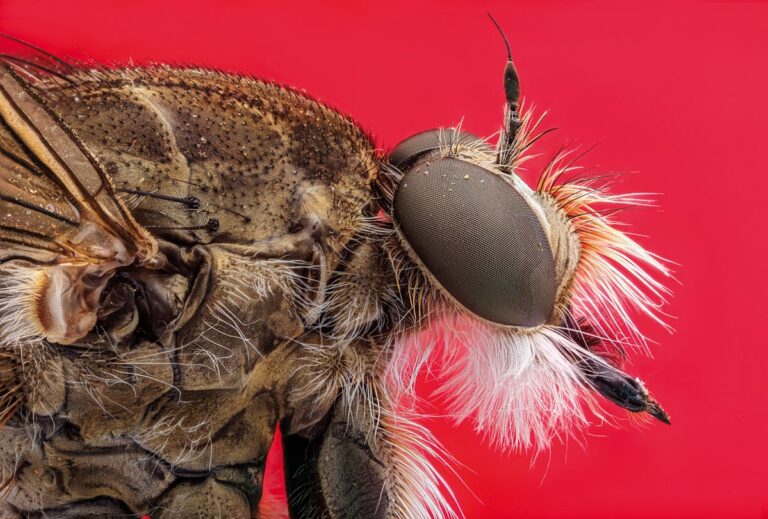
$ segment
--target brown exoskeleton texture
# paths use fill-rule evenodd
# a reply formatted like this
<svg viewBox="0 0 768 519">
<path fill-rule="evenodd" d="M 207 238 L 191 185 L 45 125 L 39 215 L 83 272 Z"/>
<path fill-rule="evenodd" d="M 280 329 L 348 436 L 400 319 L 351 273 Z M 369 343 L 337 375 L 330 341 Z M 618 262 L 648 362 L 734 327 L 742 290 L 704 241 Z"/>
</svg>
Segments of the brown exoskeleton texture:
<svg viewBox="0 0 768 519">
<path fill-rule="evenodd" d="M 301 391 L 309 385 L 301 345 L 320 342 L 320 311 L 331 276 L 346 261 L 377 283 L 379 252 L 375 243 L 352 243 L 376 209 L 370 188 L 377 171 L 377 158 L 371 140 L 345 117 L 287 88 L 208 71 L 161 69 L 85 72 L 70 76 L 71 81 L 35 84 L 35 91 L 93 153 L 136 220 L 153 234 L 166 261 L 161 268 L 131 266 L 118 270 L 99 290 L 98 324 L 84 337 L 73 337 L 68 345 L 30 341 L 17 364 L 25 385 L 22 409 L 0 432 L 2 475 L 12 478 L 5 493 L 6 514 L 41 512 L 53 517 L 152 513 L 153 517 L 189 515 L 243 517 L 255 510 L 260 498 L 264 462 L 277 423 L 282 423 L 290 442 L 296 442 L 321 419 L 331 420 L 335 396 L 332 386 L 324 397 Z M 331 427 L 336 433 L 323 448 L 332 452 L 354 445 L 348 464 L 372 469 L 366 484 L 376 485 L 379 462 L 338 417 Z M 4 246 L 4 267 L 19 269 L 60 256 L 60 251 L 24 246 Z M 29 149 L 6 127 L 2 135 L 5 147 L 32 164 Z M 357 307 L 354 311 L 377 320 L 380 309 Z M 333 499 L 350 500 L 349 489 L 338 490 Z M 72 224 L 53 219 L 67 231 Z M 347 506 L 329 503 L 329 511 Z M 52 219 L 37 212 L 31 218 Z"/>
<path fill-rule="evenodd" d="M 623 309 L 629 304 L 653 316 L 665 290 L 646 270 L 667 274 L 665 267 L 594 208 L 603 204 L 636 204 L 639 199 L 606 194 L 593 177 L 562 182 L 572 165 L 555 160 L 532 190 L 514 173 L 536 136 L 528 118 L 519 118 L 519 86 L 511 59 L 505 71 L 508 116 L 496 151 L 484 141 L 456 130 L 426 132 L 411 138 L 385 158 L 357 125 L 335 111 L 286 87 L 198 68 L 80 69 L 54 59 L 51 67 L 17 61 L 0 66 L 0 422 L 0 517 L 261 517 L 264 462 L 277 426 L 282 432 L 290 517 L 455 517 L 441 478 L 429 460 L 443 456 L 426 429 L 412 420 L 414 375 L 441 342 L 445 394 L 458 420 L 473 417 L 477 429 L 501 448 L 546 446 L 549 439 L 588 423 L 581 402 L 595 409 L 593 390 L 630 411 L 669 419 L 640 383 L 619 370 L 626 333 L 641 337 Z"/>
</svg>

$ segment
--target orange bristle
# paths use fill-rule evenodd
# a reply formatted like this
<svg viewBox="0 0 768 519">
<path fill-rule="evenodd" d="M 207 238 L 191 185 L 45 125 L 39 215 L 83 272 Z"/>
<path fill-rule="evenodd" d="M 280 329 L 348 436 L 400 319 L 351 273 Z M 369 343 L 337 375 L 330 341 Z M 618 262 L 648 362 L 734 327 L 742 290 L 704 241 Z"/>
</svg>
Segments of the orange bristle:
<svg viewBox="0 0 768 519">
<path fill-rule="evenodd" d="M 614 341 L 645 345 L 646 339 L 634 324 L 628 312 L 630 306 L 666 327 L 660 310 L 669 292 L 655 276 L 669 277 L 670 273 L 663 260 L 646 250 L 621 229 L 622 224 L 614 220 L 614 215 L 624 209 L 632 207 L 649 207 L 653 204 L 641 194 L 614 194 L 607 192 L 614 175 L 587 177 L 571 176 L 565 180 L 566 175 L 580 170 L 569 157 L 571 152 L 560 151 L 545 169 L 537 185 L 537 192 L 550 198 L 564 214 L 580 243 L 580 255 L 573 284 L 572 307 L 577 317 L 587 317 L 599 334 Z"/>
</svg>

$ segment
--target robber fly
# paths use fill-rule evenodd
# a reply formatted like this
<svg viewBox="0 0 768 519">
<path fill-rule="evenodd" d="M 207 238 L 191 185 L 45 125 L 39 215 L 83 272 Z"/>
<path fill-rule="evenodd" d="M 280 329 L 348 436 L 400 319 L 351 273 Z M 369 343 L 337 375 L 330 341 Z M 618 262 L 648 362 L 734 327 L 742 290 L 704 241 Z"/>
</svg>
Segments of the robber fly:
<svg viewBox="0 0 768 519">
<path fill-rule="evenodd" d="M 281 429 L 290 517 L 455 517 L 457 513 L 433 460 L 442 454 L 419 419 L 412 387 L 423 364 L 439 365 L 443 396 L 456 420 L 472 419 L 478 432 L 502 450 L 546 448 L 552 438 L 578 431 L 600 407 L 596 394 L 630 411 L 670 421 L 640 382 L 621 371 L 626 345 L 643 342 L 629 315 L 635 310 L 659 320 L 667 267 L 616 226 L 616 209 L 645 202 L 635 196 L 608 193 L 606 178 L 579 175 L 567 153 L 555 158 L 531 188 L 517 174 L 531 146 L 541 135 L 529 114 L 521 112 L 518 76 L 510 55 L 504 71 L 505 117 L 497 145 L 456 128 L 430 130 L 411 136 L 384 154 L 353 120 L 293 89 L 260 80 L 194 68 L 155 67 L 115 69 L 77 66 L 27 44 L 38 54 L 34 60 L 5 55 L 0 72 L 0 470 L 2 517 L 235 517 L 268 516 L 263 495 L 264 462 L 277 426 Z"/>
</svg>

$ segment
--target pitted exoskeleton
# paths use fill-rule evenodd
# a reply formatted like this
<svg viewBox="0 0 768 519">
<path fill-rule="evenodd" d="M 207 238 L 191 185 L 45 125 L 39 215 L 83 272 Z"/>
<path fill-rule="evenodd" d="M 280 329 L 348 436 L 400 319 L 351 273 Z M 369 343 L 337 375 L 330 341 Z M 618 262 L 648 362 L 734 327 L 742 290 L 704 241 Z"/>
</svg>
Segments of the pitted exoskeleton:
<svg viewBox="0 0 768 519">
<path fill-rule="evenodd" d="M 0 459 L 3 516 L 247 517 L 261 513 L 264 460 L 278 425 L 282 433 L 290 517 L 439 517 L 455 515 L 439 472 L 430 463 L 442 455 L 419 420 L 412 389 L 418 368 L 430 360 L 440 365 L 444 394 L 459 420 L 474 419 L 477 429 L 502 448 L 545 447 L 551 438 L 587 424 L 584 402 L 597 410 L 594 391 L 630 410 L 669 419 L 643 387 L 620 370 L 625 342 L 643 338 L 628 319 L 627 304 L 654 316 L 665 290 L 646 270 L 668 274 L 663 264 L 616 228 L 604 205 L 639 203 L 634 198 L 608 195 L 595 178 L 563 179 L 571 165 L 555 159 L 533 190 L 515 173 L 537 135 L 527 115 L 520 117 L 518 77 L 510 59 L 504 72 L 508 114 L 497 146 L 456 129 L 427 131 L 411 137 L 384 155 L 352 120 L 290 88 L 196 68 L 85 69 L 51 58 L 47 64 L 14 59 L 0 69 L 0 414 Z"/>
</svg>

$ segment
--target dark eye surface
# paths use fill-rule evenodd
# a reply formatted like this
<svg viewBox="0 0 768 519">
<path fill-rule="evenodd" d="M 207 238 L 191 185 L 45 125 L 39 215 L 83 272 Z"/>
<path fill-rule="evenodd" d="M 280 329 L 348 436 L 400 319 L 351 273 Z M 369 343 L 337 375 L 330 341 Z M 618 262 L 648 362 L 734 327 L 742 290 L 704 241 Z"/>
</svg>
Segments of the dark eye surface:
<svg viewBox="0 0 768 519">
<path fill-rule="evenodd" d="M 503 325 L 531 327 L 546 323 L 550 318 L 554 307 L 557 285 L 553 256 L 540 222 L 523 196 L 503 178 L 483 168 L 461 160 L 446 158 L 425 162 L 406 173 L 395 195 L 393 216 L 401 236 L 405 240 L 422 264 L 452 297 L 469 311 L 486 320 Z"/>
<path fill-rule="evenodd" d="M 433 129 L 418 133 L 404 140 L 394 148 L 389 156 L 389 162 L 396 167 L 402 170 L 407 168 L 409 164 L 418 159 L 422 154 L 439 149 L 442 145 L 459 142 L 465 144 L 479 141 L 480 139 L 476 136 L 467 132 L 460 132 L 455 129 Z"/>
</svg>

